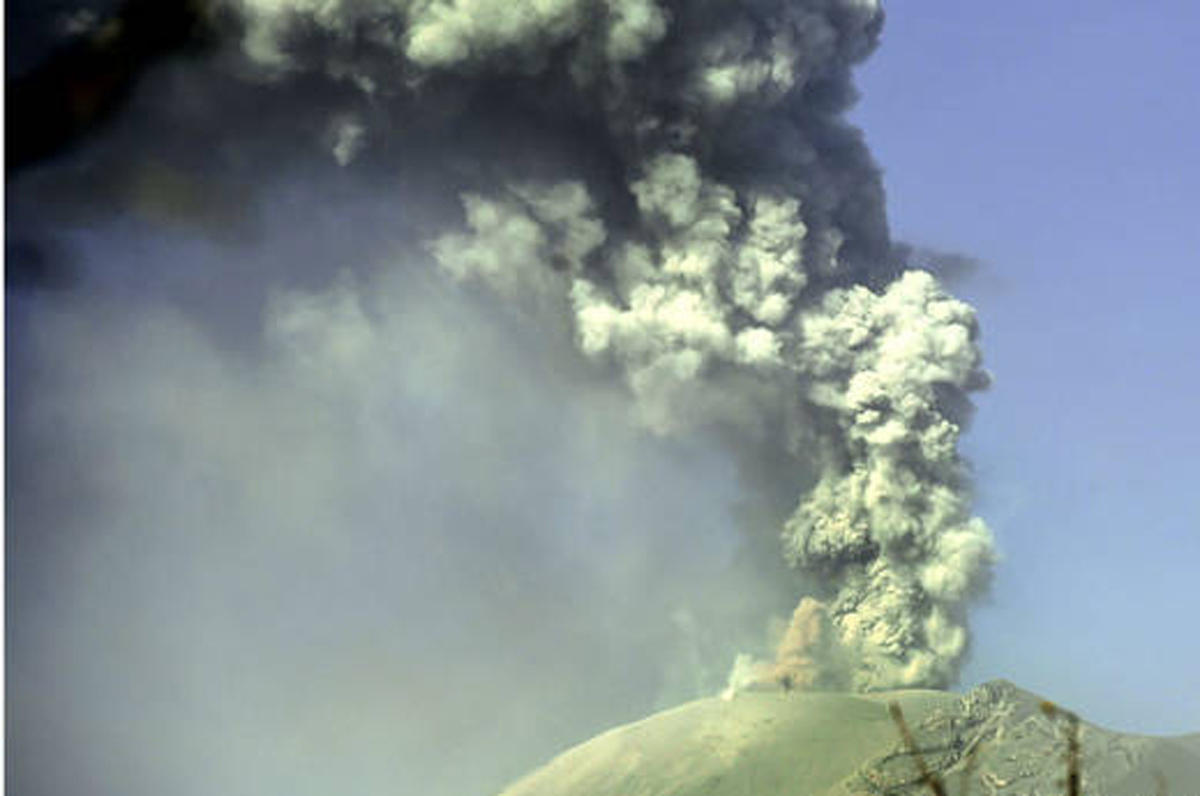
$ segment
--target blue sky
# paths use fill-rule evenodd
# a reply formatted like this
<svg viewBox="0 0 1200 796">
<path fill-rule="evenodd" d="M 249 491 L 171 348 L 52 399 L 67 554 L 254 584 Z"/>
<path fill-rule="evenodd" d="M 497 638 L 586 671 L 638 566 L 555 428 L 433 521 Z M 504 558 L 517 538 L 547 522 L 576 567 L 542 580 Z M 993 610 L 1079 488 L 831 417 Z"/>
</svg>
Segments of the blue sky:
<svg viewBox="0 0 1200 796">
<path fill-rule="evenodd" d="M 1195 303 L 1200 287 L 1195 188 L 1200 182 L 1200 84 L 1191 33 L 1200 25 L 1200 10 L 1186 3 L 1131 4 L 959 3 L 936 0 L 916 5 L 892 3 L 881 49 L 859 72 L 862 103 L 854 114 L 884 170 L 893 231 L 902 239 L 970 254 L 983 262 L 977 273 L 953 287 L 978 307 L 994 388 L 978 399 L 979 411 L 964 446 L 978 477 L 979 512 L 991 523 L 1003 555 L 990 602 L 976 612 L 976 650 L 963 684 L 1002 676 L 1068 704 L 1099 724 L 1145 732 L 1186 732 L 1200 727 L 1200 621 L 1200 420 L 1195 409 L 1200 380 L 1200 340 L 1195 331 Z"/>
</svg>

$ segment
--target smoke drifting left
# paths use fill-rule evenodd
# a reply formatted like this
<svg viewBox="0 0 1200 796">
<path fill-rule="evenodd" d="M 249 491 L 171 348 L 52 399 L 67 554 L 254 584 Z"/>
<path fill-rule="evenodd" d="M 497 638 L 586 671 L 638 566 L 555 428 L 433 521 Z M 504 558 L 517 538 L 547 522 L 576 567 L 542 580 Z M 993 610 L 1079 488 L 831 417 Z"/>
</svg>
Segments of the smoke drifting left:
<svg viewBox="0 0 1200 796">
<path fill-rule="evenodd" d="M 35 136 L 10 187 L 9 237 L 56 240 L 73 255 L 73 276 L 54 289 L 10 293 L 10 536 L 15 781 L 22 792 L 419 789 L 434 794 L 491 790 L 554 750 L 654 706 L 720 690 L 739 652 L 770 658 L 768 625 L 790 623 L 769 674 L 801 687 L 861 690 L 952 684 L 968 648 L 967 609 L 986 585 L 994 556 L 989 531 L 970 511 L 970 483 L 956 447 L 974 392 L 986 386 L 974 314 L 890 239 L 879 175 L 860 134 L 843 117 L 856 98 L 850 72 L 875 48 L 884 14 L 871 0 L 660 2 L 653 0 L 226 2 L 200 8 L 209 49 L 174 58 L 175 45 L 120 49 L 122 102 L 57 138 Z"/>
</svg>

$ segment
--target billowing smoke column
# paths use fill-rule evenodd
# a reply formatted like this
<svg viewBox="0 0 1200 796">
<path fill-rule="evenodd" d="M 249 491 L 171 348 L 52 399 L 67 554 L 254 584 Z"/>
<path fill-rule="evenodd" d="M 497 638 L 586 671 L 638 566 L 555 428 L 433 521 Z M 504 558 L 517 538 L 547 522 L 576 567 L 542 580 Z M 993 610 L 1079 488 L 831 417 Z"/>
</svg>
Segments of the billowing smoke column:
<svg viewBox="0 0 1200 796">
<path fill-rule="evenodd" d="M 782 530 L 782 552 L 817 598 L 802 604 L 775 668 L 836 666 L 838 671 L 800 672 L 796 682 L 859 689 L 945 685 L 953 680 L 968 643 L 964 606 L 986 583 L 994 555 L 989 531 L 970 513 L 967 476 L 956 449 L 969 393 L 985 386 L 974 314 L 925 272 L 903 270 L 903 252 L 889 241 L 880 178 L 858 132 L 842 118 L 855 96 L 849 73 L 875 47 L 884 15 L 874 0 L 246 0 L 240 4 L 244 49 L 269 81 L 314 71 L 355 86 L 375 105 L 399 107 L 400 123 L 425 129 L 442 154 L 469 136 L 495 136 L 494 149 L 475 139 L 476 161 L 444 160 L 460 184 L 462 225 L 429 233 L 428 250 L 445 271 L 565 320 L 586 356 L 613 366 L 629 387 L 639 419 L 657 434 L 719 428 L 743 449 L 782 449 L 796 470 L 765 475 L 795 486 L 799 503 Z M 341 164 L 388 133 L 348 117 L 335 132 L 333 150 Z M 467 129 L 488 118 L 483 134 Z"/>
</svg>

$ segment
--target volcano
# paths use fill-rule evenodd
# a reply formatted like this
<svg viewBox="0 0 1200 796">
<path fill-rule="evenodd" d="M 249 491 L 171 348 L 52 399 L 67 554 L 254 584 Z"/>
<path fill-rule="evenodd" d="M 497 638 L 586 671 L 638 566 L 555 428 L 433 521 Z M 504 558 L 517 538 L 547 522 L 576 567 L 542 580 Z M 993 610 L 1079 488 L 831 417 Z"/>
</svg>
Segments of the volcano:
<svg viewBox="0 0 1200 796">
<path fill-rule="evenodd" d="M 815 693 L 761 687 L 725 698 L 704 698 L 614 729 L 565 752 L 504 790 L 501 796 L 844 796 L 851 794 L 905 795 L 940 791 L 950 796 L 1047 796 L 1071 793 L 1067 774 L 1073 765 L 1079 772 L 1079 792 L 1097 796 L 1141 796 L 1192 793 L 1200 782 L 1200 733 L 1176 737 L 1137 736 L 1110 731 L 1091 724 L 1006 681 L 992 681 L 962 694 L 930 690 L 907 690 L 867 694 Z M 1079 746 L 1072 764 L 1072 736 Z"/>
</svg>

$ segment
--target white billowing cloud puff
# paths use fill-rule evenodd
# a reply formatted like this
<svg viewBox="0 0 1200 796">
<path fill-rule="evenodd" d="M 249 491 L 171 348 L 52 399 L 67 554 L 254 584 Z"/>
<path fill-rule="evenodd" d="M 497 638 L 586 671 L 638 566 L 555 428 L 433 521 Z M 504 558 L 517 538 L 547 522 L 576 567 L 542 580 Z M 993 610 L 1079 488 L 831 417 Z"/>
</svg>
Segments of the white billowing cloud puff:
<svg viewBox="0 0 1200 796">
<path fill-rule="evenodd" d="M 793 514 L 782 530 L 782 552 L 824 607 L 806 607 L 806 622 L 829 622 L 839 654 L 820 657 L 851 668 L 846 677 L 824 678 L 861 689 L 945 685 L 953 681 L 967 644 L 966 605 L 986 584 L 994 556 L 990 532 L 971 512 L 968 480 L 957 450 L 966 395 L 985 386 L 974 313 L 923 272 L 901 272 L 889 239 L 878 172 L 843 112 L 855 98 L 849 70 L 874 49 L 883 16 L 876 0 L 718 0 L 674 3 L 639 0 L 243 0 L 246 54 L 269 71 L 318 71 L 367 89 L 374 101 L 398 100 L 412 117 L 440 87 L 461 98 L 507 91 L 497 102 L 527 124 L 530 137 L 557 145 L 534 174 L 521 141 L 482 164 L 461 194 L 462 224 L 428 234 L 427 249 L 450 279 L 485 284 L 502 296 L 556 311 L 586 357 L 617 366 L 643 425 L 661 435 L 719 426 L 790 457 L 799 476 L 763 476 L 801 485 Z M 367 131 L 345 126 L 333 149 L 348 163 Z M 761 436 L 762 425 L 786 429 L 783 440 Z M 324 36 L 322 48 L 304 46 L 315 30 Z"/>
</svg>

